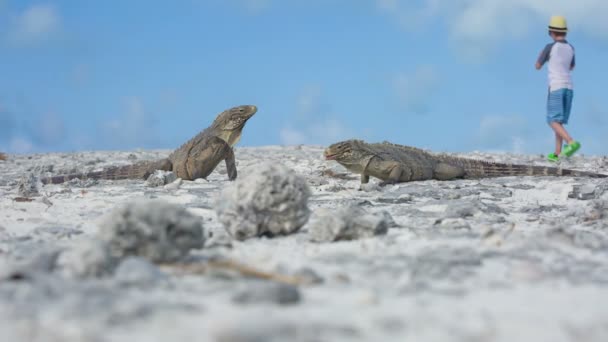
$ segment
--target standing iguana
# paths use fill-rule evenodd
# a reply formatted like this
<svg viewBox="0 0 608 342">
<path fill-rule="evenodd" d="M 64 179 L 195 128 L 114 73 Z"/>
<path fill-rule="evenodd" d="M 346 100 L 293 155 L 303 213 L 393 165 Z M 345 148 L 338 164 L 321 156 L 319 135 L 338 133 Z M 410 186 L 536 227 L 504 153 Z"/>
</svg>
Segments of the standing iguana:
<svg viewBox="0 0 608 342">
<path fill-rule="evenodd" d="M 223 159 L 226 164 L 229 179 L 234 180 L 237 176 L 237 172 L 233 147 L 240 139 L 245 123 L 258 111 L 256 106 L 249 105 L 235 107 L 220 113 L 211 125 L 170 154 L 168 158 L 152 161 L 145 161 L 125 166 L 113 167 L 96 172 L 55 176 L 41 179 L 43 184 L 55 184 L 62 183 L 75 178 L 86 179 L 105 179 L 109 180 L 130 179 L 145 179 L 156 170 L 173 171 L 177 177 L 187 180 L 193 180 L 199 178 L 206 178 Z"/>
<path fill-rule="evenodd" d="M 403 182 L 435 179 L 440 180 L 450 180 L 460 178 L 483 178 L 513 176 L 581 176 L 599 178 L 608 177 L 607 175 L 550 167 L 499 163 L 455 157 L 444 154 L 436 154 L 412 147 L 394 144 L 387 142 L 370 144 L 360 140 L 348 140 L 333 144 L 326 149 L 324 153 L 327 160 L 335 160 L 350 171 L 361 175 L 361 183 L 368 183 L 370 176 L 383 180 L 382 185 Z"/>
</svg>

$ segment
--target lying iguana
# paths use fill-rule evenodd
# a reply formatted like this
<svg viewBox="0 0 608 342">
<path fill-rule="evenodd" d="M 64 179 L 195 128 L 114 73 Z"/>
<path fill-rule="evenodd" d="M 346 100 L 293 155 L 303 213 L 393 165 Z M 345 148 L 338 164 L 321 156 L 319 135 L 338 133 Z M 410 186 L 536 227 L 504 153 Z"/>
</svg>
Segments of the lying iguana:
<svg viewBox="0 0 608 342">
<path fill-rule="evenodd" d="M 335 160 L 352 172 L 360 174 L 362 184 L 368 183 L 370 176 L 383 180 L 382 185 L 404 182 L 435 179 L 440 180 L 451 180 L 461 178 L 484 178 L 514 176 L 581 176 L 597 178 L 604 178 L 608 175 L 550 167 L 499 163 L 455 157 L 444 154 L 436 154 L 412 147 L 394 144 L 387 142 L 370 144 L 360 140 L 349 140 L 333 144 L 324 151 L 326 160 Z"/>
<path fill-rule="evenodd" d="M 239 106 L 227 110 L 219 114 L 212 124 L 173 152 L 167 158 L 153 161 L 146 161 L 119 167 L 112 167 L 101 171 L 78 174 L 60 175 L 41 179 L 43 184 L 59 184 L 76 178 L 83 179 L 105 179 L 109 180 L 132 179 L 145 179 L 156 170 L 173 171 L 177 177 L 187 180 L 193 180 L 199 178 L 207 178 L 223 159 L 226 164 L 229 179 L 234 180 L 237 176 L 237 172 L 233 147 L 240 139 L 245 124 L 257 111 L 257 106 Z"/>
</svg>

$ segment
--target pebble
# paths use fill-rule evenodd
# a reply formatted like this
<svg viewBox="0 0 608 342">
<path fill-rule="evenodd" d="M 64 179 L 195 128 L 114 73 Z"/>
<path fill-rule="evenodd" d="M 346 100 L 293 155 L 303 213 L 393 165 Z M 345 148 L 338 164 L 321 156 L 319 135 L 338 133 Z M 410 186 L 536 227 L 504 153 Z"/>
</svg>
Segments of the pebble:
<svg viewBox="0 0 608 342">
<path fill-rule="evenodd" d="M 11 262 L 6 260 L 0 265 L 0 284 L 2 280 L 21 281 L 23 280 L 28 281 L 45 274 L 51 273 L 56 267 L 58 258 L 60 254 L 60 250 L 54 249 L 49 249 L 40 251 L 30 256 L 28 255 L 26 259 Z"/>
<path fill-rule="evenodd" d="M 110 275 L 113 271 L 116 264 L 115 260 L 111 257 L 109 247 L 105 242 L 97 239 L 85 239 L 79 241 L 62 253 L 59 259 L 59 263 L 62 267 L 65 274 L 71 277 L 82 278 L 87 278 L 91 277 L 96 278 Z"/>
<path fill-rule="evenodd" d="M 233 298 L 234 302 L 242 304 L 265 303 L 272 303 L 282 305 L 295 304 L 301 301 L 301 297 L 300 292 L 296 286 L 286 284 L 269 282 L 256 282 L 247 284 L 245 289 L 238 293 Z"/>
<path fill-rule="evenodd" d="M 172 183 L 177 180 L 177 176 L 173 172 L 169 171 L 157 170 L 149 176 L 145 183 L 149 187 L 159 187 L 167 185 Z"/>
<path fill-rule="evenodd" d="M 356 206 L 346 207 L 347 208 L 333 209 L 320 208 L 315 211 L 308 227 L 311 240 L 317 242 L 328 242 L 344 240 L 354 240 L 364 238 L 370 238 L 374 236 L 386 234 L 391 223 L 385 213 L 368 213 L 365 209 Z"/>
<path fill-rule="evenodd" d="M 121 286 L 145 288 L 154 286 L 161 282 L 166 280 L 167 276 L 155 265 L 151 263 L 147 260 L 140 257 L 126 257 L 115 270 L 114 278 Z"/>
<path fill-rule="evenodd" d="M 32 173 L 29 173 L 28 175 L 21 178 L 18 184 L 18 193 L 20 197 L 27 197 L 25 198 L 40 196 L 40 191 L 42 184 L 38 178 Z"/>
</svg>

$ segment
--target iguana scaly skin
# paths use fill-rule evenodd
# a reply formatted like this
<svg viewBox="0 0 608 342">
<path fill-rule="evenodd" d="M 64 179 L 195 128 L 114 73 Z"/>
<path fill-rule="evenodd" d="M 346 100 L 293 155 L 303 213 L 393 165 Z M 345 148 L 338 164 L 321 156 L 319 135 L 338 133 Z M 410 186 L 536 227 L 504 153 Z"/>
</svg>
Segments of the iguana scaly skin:
<svg viewBox="0 0 608 342">
<path fill-rule="evenodd" d="M 599 178 L 608 177 L 607 175 L 550 167 L 497 163 L 479 160 L 454 157 L 446 154 L 436 154 L 412 147 L 394 144 L 387 142 L 370 144 L 360 140 L 348 140 L 330 145 L 324 152 L 326 160 L 334 160 L 353 172 L 361 175 L 361 183 L 368 183 L 370 176 L 383 180 L 382 185 L 401 182 L 428 180 L 451 180 L 461 178 L 483 178 L 513 176 L 579 176 Z"/>
<path fill-rule="evenodd" d="M 256 106 L 249 105 L 235 107 L 220 113 L 212 124 L 208 128 L 201 132 L 170 154 L 169 158 L 152 161 L 145 161 L 125 166 L 108 168 L 101 171 L 86 173 L 55 176 L 41 179 L 43 184 L 59 184 L 76 178 L 83 179 L 105 179 L 109 180 L 132 179 L 144 179 L 157 170 L 173 171 L 177 177 L 187 180 L 193 180 L 199 178 L 207 178 L 223 159 L 226 164 L 229 179 L 234 180 L 237 176 L 237 172 L 233 147 L 240 139 L 245 123 L 258 111 Z"/>
</svg>

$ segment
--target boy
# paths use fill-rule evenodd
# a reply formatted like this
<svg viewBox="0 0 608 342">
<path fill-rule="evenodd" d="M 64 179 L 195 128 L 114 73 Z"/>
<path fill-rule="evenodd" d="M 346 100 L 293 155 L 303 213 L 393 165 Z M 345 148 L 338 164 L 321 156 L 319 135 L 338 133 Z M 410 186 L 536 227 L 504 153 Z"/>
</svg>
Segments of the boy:
<svg viewBox="0 0 608 342">
<path fill-rule="evenodd" d="M 575 66 L 575 59 L 574 48 L 567 42 L 566 37 L 568 31 L 566 19 L 561 16 L 553 16 L 550 21 L 549 27 L 549 34 L 555 42 L 547 45 L 541 53 L 536 63 L 536 69 L 540 70 L 544 64 L 548 62 L 549 86 L 549 92 L 547 104 L 547 122 L 555 133 L 555 153 L 550 153 L 547 157 L 549 161 L 558 162 L 560 157 L 569 157 L 581 148 L 581 144 L 573 139 L 563 126 L 568 123 L 572 104 L 573 94 L 573 85 L 571 77 L 571 72 Z M 567 143 L 562 152 L 562 146 L 564 139 Z"/>
</svg>

